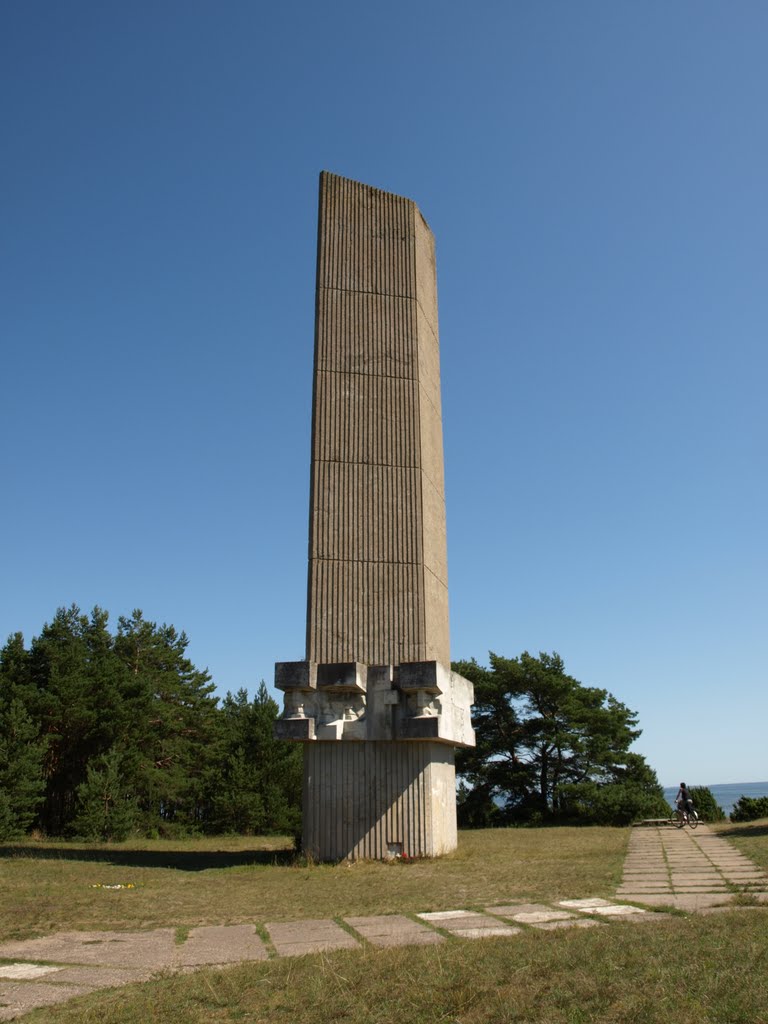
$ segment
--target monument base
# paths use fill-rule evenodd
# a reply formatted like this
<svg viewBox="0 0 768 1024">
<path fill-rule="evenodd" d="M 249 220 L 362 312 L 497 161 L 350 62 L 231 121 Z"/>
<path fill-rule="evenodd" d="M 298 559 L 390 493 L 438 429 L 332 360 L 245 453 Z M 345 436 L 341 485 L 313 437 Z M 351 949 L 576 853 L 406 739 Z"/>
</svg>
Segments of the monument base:
<svg viewBox="0 0 768 1024">
<path fill-rule="evenodd" d="M 407 743 L 382 741 L 343 742 L 314 742 L 304 744 L 303 819 L 303 851 L 318 860 L 365 859 L 384 859 L 396 857 L 435 857 L 455 850 L 457 843 L 454 748 L 443 743 L 412 741 Z"/>
</svg>

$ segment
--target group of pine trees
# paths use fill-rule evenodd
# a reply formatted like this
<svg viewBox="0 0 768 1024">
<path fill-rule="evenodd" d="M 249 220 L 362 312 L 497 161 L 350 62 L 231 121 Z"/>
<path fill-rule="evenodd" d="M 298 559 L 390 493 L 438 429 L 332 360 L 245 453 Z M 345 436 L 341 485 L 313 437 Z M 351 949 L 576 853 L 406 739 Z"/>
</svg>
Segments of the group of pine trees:
<svg viewBox="0 0 768 1024">
<path fill-rule="evenodd" d="M 172 627 L 145 620 L 140 610 L 118 620 L 116 633 L 110 632 L 107 613 L 96 607 L 88 617 L 75 606 L 60 610 L 27 647 L 21 634 L 12 635 L 0 653 L 0 840 L 37 830 L 49 836 L 120 839 L 134 833 L 146 836 L 236 832 L 241 833 L 295 832 L 299 824 L 301 780 L 300 748 L 273 740 L 271 727 L 280 710 L 262 683 L 252 701 L 244 689 L 217 701 L 209 674 L 196 668 L 186 655 L 187 637 Z"/>
<path fill-rule="evenodd" d="M 243 689 L 218 701 L 209 674 L 196 668 L 186 655 L 187 637 L 173 628 L 145 620 L 140 610 L 118 620 L 115 634 L 109 630 L 107 613 L 98 607 L 87 617 L 75 606 L 59 610 L 27 649 L 21 634 L 12 635 L 0 653 L 0 841 L 36 830 L 45 835 L 100 839 L 209 833 L 297 833 L 300 825 L 301 751 L 298 745 L 274 741 L 271 728 L 280 710 L 262 682 L 253 701 Z M 466 827 L 567 822 L 624 824 L 638 817 L 667 815 L 668 808 L 654 771 L 628 748 L 640 733 L 636 715 L 604 690 L 586 687 L 567 674 L 559 655 L 520 656 L 509 660 L 492 654 L 490 668 L 466 661 L 453 666 L 474 682 L 477 747 L 459 752 L 459 823 Z"/>
</svg>

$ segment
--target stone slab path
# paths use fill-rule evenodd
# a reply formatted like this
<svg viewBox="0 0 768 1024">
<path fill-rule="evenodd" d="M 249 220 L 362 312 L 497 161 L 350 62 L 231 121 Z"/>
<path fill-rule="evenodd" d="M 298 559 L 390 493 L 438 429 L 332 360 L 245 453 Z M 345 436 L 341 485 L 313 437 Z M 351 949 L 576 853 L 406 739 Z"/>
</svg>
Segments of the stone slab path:
<svg viewBox="0 0 768 1024">
<path fill-rule="evenodd" d="M 741 893 L 751 894 L 757 902 L 768 902 L 768 875 L 724 839 L 702 824 L 695 830 L 664 825 L 632 829 L 622 880 L 616 894 L 624 899 L 653 906 L 671 906 L 686 910 L 700 910 L 730 903 Z"/>
<path fill-rule="evenodd" d="M 532 903 L 514 900 L 481 909 L 458 908 L 410 915 L 396 914 L 190 928 L 188 934 L 167 928 L 138 932 L 64 932 L 47 937 L 0 944 L 0 1022 L 15 1019 L 34 1009 L 59 1003 L 89 992 L 144 981 L 162 972 L 186 972 L 206 965 L 217 966 L 340 949 L 437 944 L 463 939 L 509 938 L 530 931 L 607 927 L 616 921 L 653 924 L 670 920 L 669 915 L 633 905 L 668 906 L 708 913 L 733 900 L 738 892 L 748 892 L 768 907 L 768 876 L 725 841 L 701 825 L 697 831 L 660 827 L 632 830 L 617 900 L 569 899 Z"/>
<path fill-rule="evenodd" d="M 186 971 L 205 965 L 216 966 L 341 949 L 436 944 L 457 939 L 481 939 L 517 936 L 525 931 L 605 926 L 607 919 L 662 921 L 668 916 L 613 901 L 594 899 L 531 904 L 516 900 L 479 910 L 457 909 L 408 915 L 397 914 L 265 923 L 261 925 L 241 925 L 191 928 L 184 941 L 177 941 L 176 931 L 168 928 L 145 932 L 65 932 L 47 937 L 0 944 L 0 1021 L 13 1020 L 36 1008 L 66 1001 L 80 994 L 146 980 L 159 973 Z"/>
</svg>

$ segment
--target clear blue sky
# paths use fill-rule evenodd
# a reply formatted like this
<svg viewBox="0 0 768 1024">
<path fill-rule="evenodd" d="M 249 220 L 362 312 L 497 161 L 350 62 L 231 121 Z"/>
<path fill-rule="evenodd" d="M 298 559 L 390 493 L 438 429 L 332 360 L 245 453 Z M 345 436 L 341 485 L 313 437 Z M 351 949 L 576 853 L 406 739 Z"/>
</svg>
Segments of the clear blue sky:
<svg viewBox="0 0 768 1024">
<path fill-rule="evenodd" d="M 136 607 L 189 633 L 192 660 L 209 669 L 221 693 L 272 679 L 273 662 L 303 657 L 317 175 L 324 168 L 415 199 L 437 235 L 453 658 L 558 650 L 577 679 L 606 688 L 639 713 L 644 733 L 637 745 L 667 785 L 768 779 L 766 386 L 768 317 L 768 8 L 763 2 L 488 2 L 294 3 L 5 0 L 0 9 L 0 93 L 2 108 L 0 275 L 2 501 L 0 505 L 0 639 L 20 629 L 29 642 L 60 605 L 103 606 L 116 618 Z"/>
</svg>

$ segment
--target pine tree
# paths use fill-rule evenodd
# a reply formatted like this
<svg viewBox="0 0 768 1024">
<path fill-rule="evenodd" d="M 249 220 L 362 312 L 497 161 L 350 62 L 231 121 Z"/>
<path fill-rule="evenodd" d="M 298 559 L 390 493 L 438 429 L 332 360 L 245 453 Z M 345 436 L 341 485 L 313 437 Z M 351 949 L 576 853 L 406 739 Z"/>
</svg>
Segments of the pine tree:
<svg viewBox="0 0 768 1024">
<path fill-rule="evenodd" d="M 123 772 L 123 758 L 118 750 L 112 749 L 106 754 L 94 759 L 88 764 L 86 779 L 78 788 L 76 811 L 69 830 L 74 836 L 92 840 L 124 840 L 136 826 L 138 818 L 138 809 L 136 800 L 125 780 Z"/>
<path fill-rule="evenodd" d="M 199 671 L 185 655 L 189 639 L 173 627 L 146 621 L 139 609 L 130 616 L 119 618 L 115 650 L 130 679 L 130 721 L 126 724 L 125 769 L 135 782 L 135 790 L 146 828 L 154 828 L 159 824 L 165 829 L 197 829 L 202 823 L 205 782 L 215 751 L 216 729 L 216 699 L 212 694 L 214 687 L 207 671 Z"/>
<path fill-rule="evenodd" d="M 292 745 L 275 740 L 273 736 L 273 724 L 279 713 L 278 705 L 269 695 L 266 686 L 262 681 L 253 702 L 249 702 L 247 691 L 241 688 L 234 696 L 230 693 L 224 698 L 220 712 L 221 750 L 219 760 L 209 779 L 209 802 L 206 828 L 213 832 L 229 831 L 251 833 L 292 833 L 297 830 L 300 818 L 301 784 L 301 752 Z"/>
<path fill-rule="evenodd" d="M 636 817 L 659 815 L 665 805 L 657 777 L 641 756 L 628 750 L 640 733 L 636 714 L 604 689 L 585 686 L 565 672 L 563 660 L 555 653 L 541 653 L 537 658 L 524 651 L 518 658 L 509 659 L 490 653 L 490 669 L 483 668 L 474 661 L 455 663 L 454 668 L 475 684 L 473 720 L 478 746 L 460 752 L 456 766 L 466 785 L 461 807 L 463 823 L 484 824 L 493 807 L 503 805 L 502 818 L 505 822 L 567 821 L 624 823 Z"/>
<path fill-rule="evenodd" d="M 23 834 L 32 824 L 44 790 L 42 767 L 44 748 L 38 737 L 38 729 L 18 698 L 13 698 L 5 704 L 0 703 L 0 839 L 12 838 Z"/>
<path fill-rule="evenodd" d="M 60 608 L 52 620 L 32 642 L 30 656 L 31 680 L 36 689 L 42 730 L 47 742 L 45 762 L 46 794 L 42 823 L 45 830 L 57 835 L 66 828 L 75 812 L 75 794 L 79 785 L 85 780 L 89 761 L 107 752 L 119 737 L 125 726 L 125 680 L 127 676 L 119 660 L 115 657 L 113 641 L 107 626 L 108 614 L 96 606 L 89 619 L 74 604 L 67 609 Z"/>
</svg>

